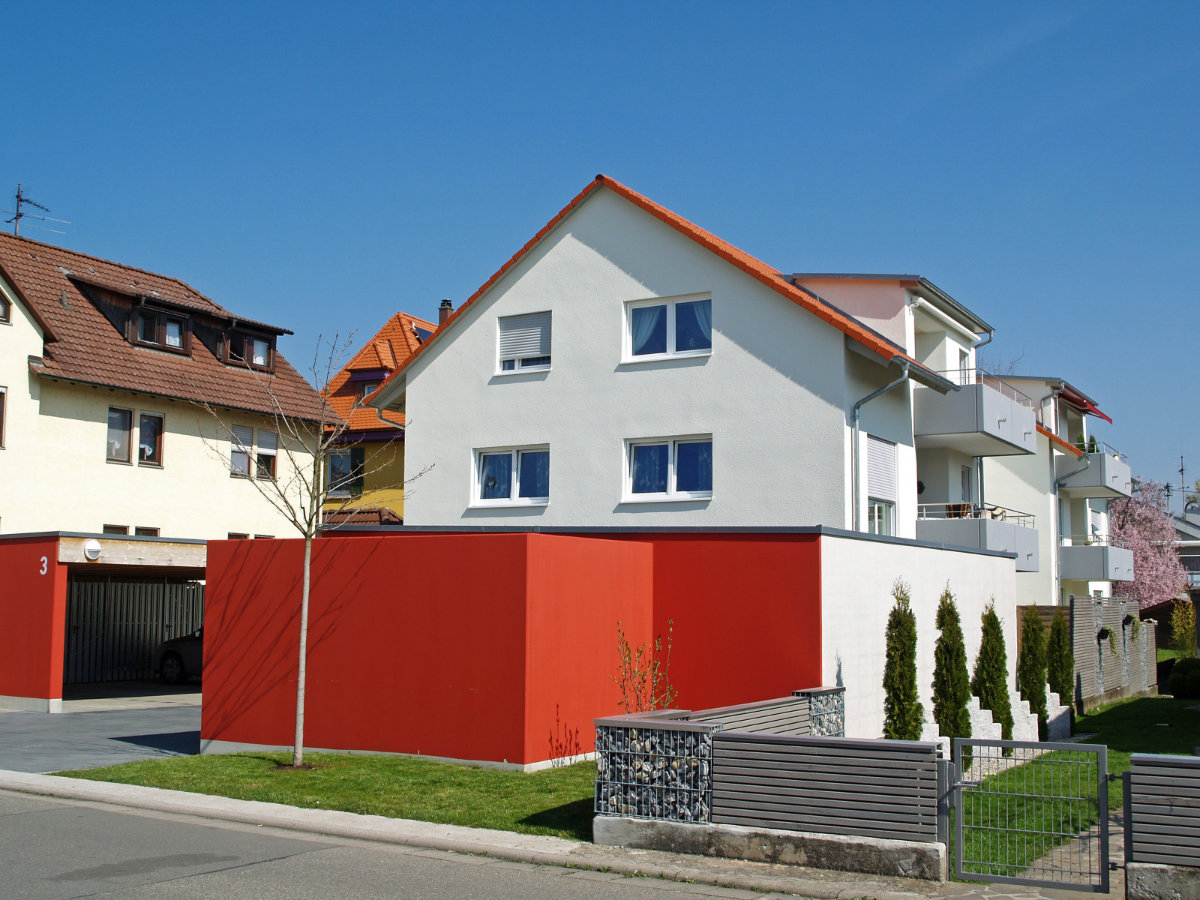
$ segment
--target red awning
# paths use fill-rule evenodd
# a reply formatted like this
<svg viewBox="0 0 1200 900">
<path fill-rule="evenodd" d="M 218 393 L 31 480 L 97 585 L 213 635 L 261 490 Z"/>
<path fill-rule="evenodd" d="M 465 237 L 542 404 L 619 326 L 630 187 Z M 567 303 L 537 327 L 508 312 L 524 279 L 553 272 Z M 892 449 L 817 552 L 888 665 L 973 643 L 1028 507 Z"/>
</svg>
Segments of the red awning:
<svg viewBox="0 0 1200 900">
<path fill-rule="evenodd" d="M 1112 419 L 1098 408 L 1090 399 L 1068 385 L 1063 388 L 1060 392 L 1060 396 L 1065 400 L 1075 406 L 1086 414 L 1094 414 L 1112 424 Z"/>
</svg>

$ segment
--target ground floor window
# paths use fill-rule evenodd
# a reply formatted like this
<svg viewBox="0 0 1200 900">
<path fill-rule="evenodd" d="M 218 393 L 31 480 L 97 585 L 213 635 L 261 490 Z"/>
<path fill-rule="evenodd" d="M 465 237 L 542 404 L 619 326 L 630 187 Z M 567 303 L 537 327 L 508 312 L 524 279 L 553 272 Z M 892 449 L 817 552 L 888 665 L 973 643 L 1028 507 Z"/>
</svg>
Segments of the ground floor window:
<svg viewBox="0 0 1200 900">
<path fill-rule="evenodd" d="M 472 505 L 536 505 L 548 503 L 550 490 L 549 479 L 549 447 L 526 447 L 522 448 L 476 450 L 475 479 Z"/>
</svg>

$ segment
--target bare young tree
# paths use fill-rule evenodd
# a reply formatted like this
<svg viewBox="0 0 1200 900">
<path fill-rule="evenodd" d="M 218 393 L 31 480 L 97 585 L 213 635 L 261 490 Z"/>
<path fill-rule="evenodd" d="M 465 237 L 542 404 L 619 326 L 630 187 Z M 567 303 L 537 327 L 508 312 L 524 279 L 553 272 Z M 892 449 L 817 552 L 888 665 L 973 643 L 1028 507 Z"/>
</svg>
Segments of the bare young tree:
<svg viewBox="0 0 1200 900">
<path fill-rule="evenodd" d="M 353 523 L 356 513 L 362 509 L 362 497 L 344 496 L 346 483 L 383 471 L 386 462 L 352 471 L 348 479 L 330 479 L 330 460 L 355 440 L 350 424 L 354 411 L 366 408 L 365 397 L 357 397 L 349 415 L 338 415 L 331 404 L 329 385 L 350 353 L 352 334 L 341 342 L 336 334 L 329 343 L 319 337 L 311 370 L 318 389 L 319 406 L 313 415 L 299 416 L 285 408 L 272 376 L 248 368 L 269 399 L 269 412 L 263 413 L 273 422 L 278 437 L 277 450 L 287 463 L 265 472 L 261 459 L 254 459 L 250 448 L 244 445 L 222 407 L 200 398 L 193 401 L 218 425 L 218 440 L 203 439 L 210 452 L 235 475 L 245 476 L 262 498 L 286 519 L 304 541 L 293 759 L 293 767 L 303 766 L 306 672 L 313 540 L 323 531 Z M 328 529 L 323 525 L 326 515 L 343 511 L 349 513 Z M 388 487 L 405 488 L 432 467 L 427 468 Z M 401 452 L 395 437 L 381 445 Z M 233 452 L 224 453 L 224 442 L 230 440 Z M 393 422 L 398 431 L 403 427 Z"/>
</svg>

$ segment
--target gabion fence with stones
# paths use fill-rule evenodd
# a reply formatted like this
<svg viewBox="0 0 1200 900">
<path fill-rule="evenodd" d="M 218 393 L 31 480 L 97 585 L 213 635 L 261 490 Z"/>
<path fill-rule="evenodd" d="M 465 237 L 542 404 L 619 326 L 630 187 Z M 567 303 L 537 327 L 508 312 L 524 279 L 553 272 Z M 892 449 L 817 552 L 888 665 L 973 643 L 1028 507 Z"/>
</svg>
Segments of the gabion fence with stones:
<svg viewBox="0 0 1200 900">
<path fill-rule="evenodd" d="M 704 823 L 711 821 L 713 734 L 720 731 L 755 734 L 841 736 L 844 732 L 844 687 L 805 689 L 788 697 L 703 711 L 663 710 L 597 719 L 595 813 L 605 815 Z"/>
</svg>

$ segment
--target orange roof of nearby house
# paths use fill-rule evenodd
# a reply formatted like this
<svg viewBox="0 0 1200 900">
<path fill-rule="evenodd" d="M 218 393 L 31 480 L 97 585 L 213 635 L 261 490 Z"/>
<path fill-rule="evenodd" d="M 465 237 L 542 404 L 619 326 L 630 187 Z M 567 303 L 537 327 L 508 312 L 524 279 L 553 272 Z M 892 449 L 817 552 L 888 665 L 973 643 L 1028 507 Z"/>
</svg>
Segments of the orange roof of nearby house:
<svg viewBox="0 0 1200 900">
<path fill-rule="evenodd" d="M 945 381 L 905 353 L 902 348 L 810 292 L 792 283 L 784 274 L 606 175 L 599 174 L 455 311 L 427 345 L 437 339 L 479 297 L 493 285 L 551 230 L 598 188 L 605 187 L 652 215 L 793 302 L 832 325 L 863 346 L 888 361 L 898 357 L 940 382 Z M 388 377 L 388 383 L 419 354 L 419 350 Z"/>
<path fill-rule="evenodd" d="M 389 373 L 405 363 L 420 350 L 422 343 L 417 333 L 417 328 L 433 333 L 437 328 L 431 323 L 399 311 L 385 324 L 331 380 L 328 389 L 329 405 L 343 420 L 347 420 L 351 431 L 367 431 L 387 428 L 374 408 L 361 405 L 356 381 L 350 380 L 355 373 L 367 373 L 385 370 Z M 404 425 L 404 416 L 394 413 L 384 413 L 384 417 L 398 425 Z"/>
<path fill-rule="evenodd" d="M 274 399 L 285 414 L 313 421 L 321 419 L 320 396 L 278 352 L 273 375 L 223 363 L 202 340 L 193 338 L 190 356 L 134 345 L 84 291 L 92 286 L 127 297 L 141 297 L 192 316 L 193 322 L 211 321 L 214 326 L 234 320 L 251 325 L 270 335 L 291 332 L 238 317 L 178 279 L 12 235 L 0 234 L 0 273 L 44 331 L 42 364 L 35 368 L 43 376 L 98 385 L 269 414 L 275 410 Z"/>
</svg>

